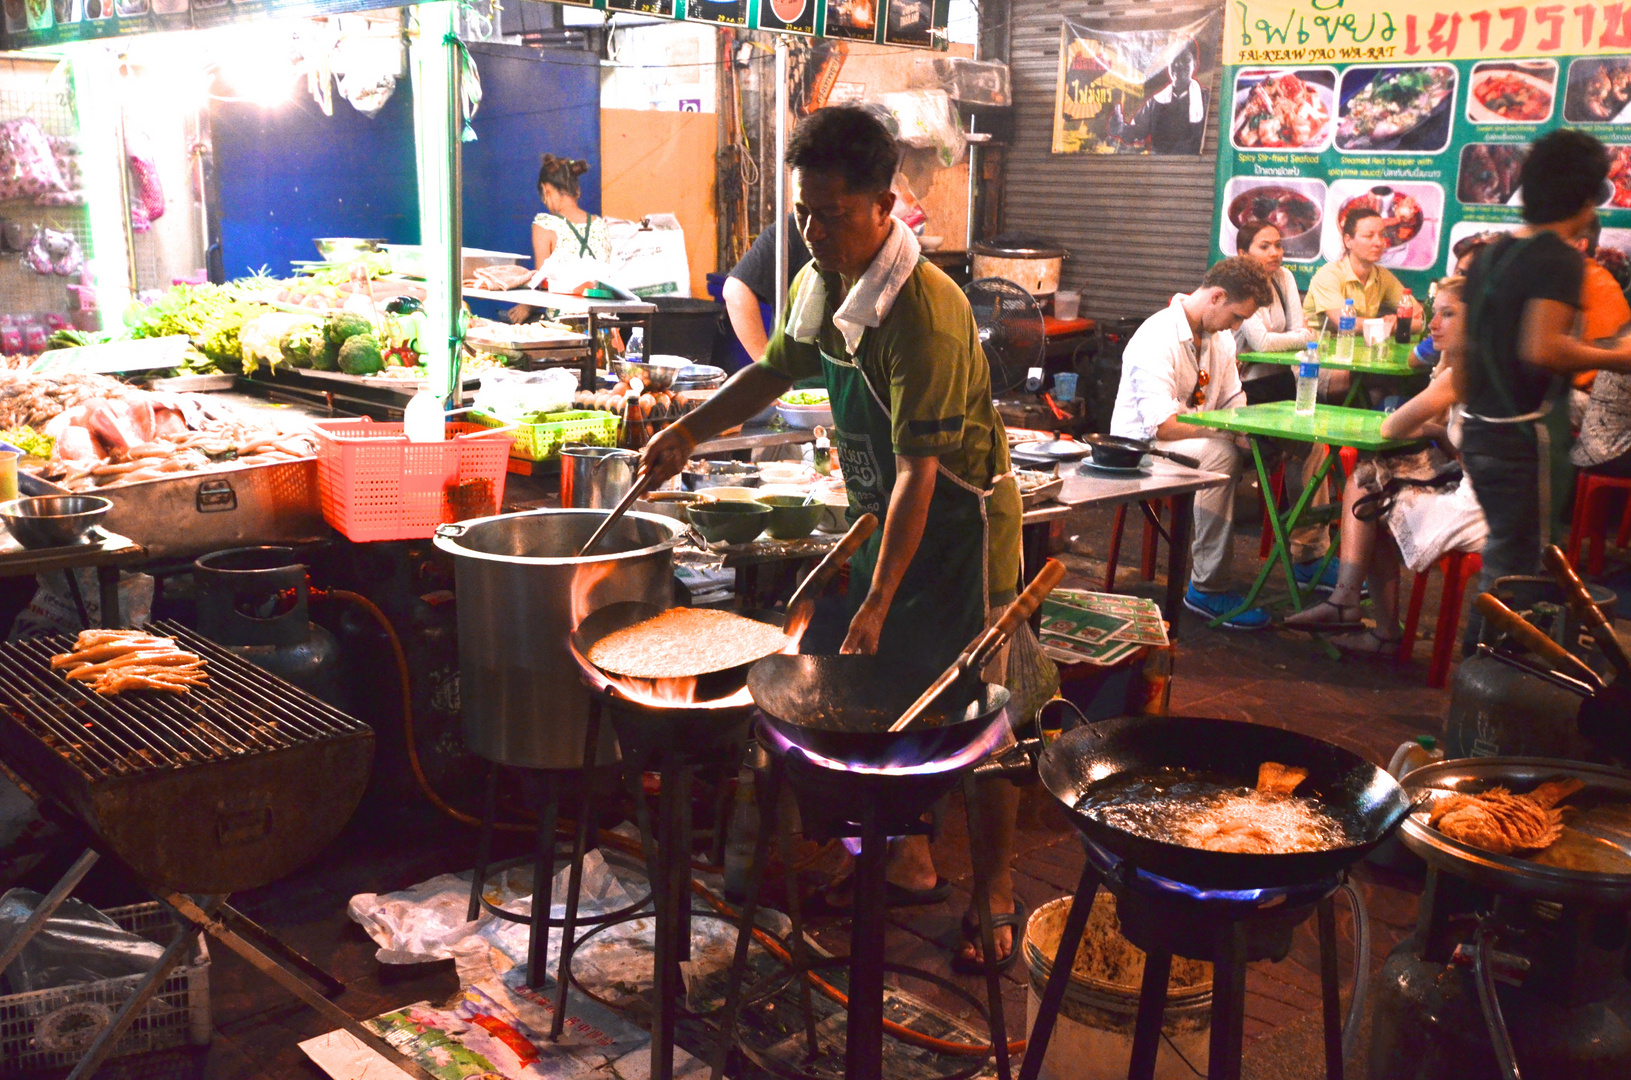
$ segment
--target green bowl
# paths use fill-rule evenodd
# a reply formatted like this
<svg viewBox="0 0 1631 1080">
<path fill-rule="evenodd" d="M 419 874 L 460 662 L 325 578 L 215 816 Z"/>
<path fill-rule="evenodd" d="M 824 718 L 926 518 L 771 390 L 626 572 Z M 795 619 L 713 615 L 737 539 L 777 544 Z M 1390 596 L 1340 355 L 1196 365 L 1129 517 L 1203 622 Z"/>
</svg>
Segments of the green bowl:
<svg viewBox="0 0 1631 1080">
<path fill-rule="evenodd" d="M 822 516 L 824 508 L 820 501 L 807 501 L 805 497 L 794 495 L 761 495 L 756 501 L 771 508 L 771 516 L 766 530 L 771 537 L 780 540 L 796 540 L 811 535 Z"/>
<path fill-rule="evenodd" d="M 754 502 L 734 502 L 720 501 L 686 507 L 685 513 L 688 520 L 708 543 L 742 544 L 756 539 L 769 522 L 772 512 L 770 507 Z"/>
</svg>

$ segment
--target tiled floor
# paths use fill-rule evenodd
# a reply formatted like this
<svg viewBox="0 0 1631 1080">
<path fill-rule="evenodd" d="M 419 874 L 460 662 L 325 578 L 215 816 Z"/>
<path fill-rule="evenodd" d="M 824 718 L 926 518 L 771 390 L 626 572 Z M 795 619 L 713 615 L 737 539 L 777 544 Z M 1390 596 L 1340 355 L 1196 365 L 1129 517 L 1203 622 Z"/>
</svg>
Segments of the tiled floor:
<svg viewBox="0 0 1631 1080">
<path fill-rule="evenodd" d="M 1173 713 L 1244 719 L 1291 728 L 1342 744 L 1381 762 L 1407 737 L 1439 730 L 1448 695 L 1425 688 L 1427 643 L 1419 643 L 1414 663 L 1328 660 L 1301 637 L 1274 633 L 1242 634 L 1210 631 L 1188 614 L 1183 618 L 1171 703 Z M 472 831 L 443 819 L 420 800 L 394 795 L 375 800 L 317 862 L 281 882 L 234 898 L 242 909 L 345 980 L 348 989 L 335 1003 L 361 1017 L 421 999 L 443 999 L 458 988 L 450 962 L 394 970 L 375 963 L 372 944 L 344 912 L 354 893 L 397 889 L 442 872 L 465 870 L 473 861 Z M 188 1076 L 220 1080 L 262 1080 L 320 1076 L 295 1045 L 329 1026 L 217 946 L 212 976 L 216 1039 L 205 1053 L 136 1061 L 105 1074 L 122 1077 Z M 1323 1075 L 1319 1058 L 1317 952 L 1310 926 L 1304 925 L 1286 962 L 1254 965 L 1248 978 L 1248 1076 L 1292 1077 Z M 934 851 L 941 872 L 955 883 L 952 897 L 940 906 L 892 912 L 888 941 L 890 959 L 945 971 L 948 940 L 968 902 L 970 872 L 962 813 L 955 800 Z M 1015 875 L 1018 893 L 1031 909 L 1073 888 L 1082 865 L 1079 847 L 1061 811 L 1038 785 L 1022 796 Z M 1375 926 L 1372 965 L 1411 927 L 1416 896 L 1408 882 L 1385 881 L 1362 869 L 1359 876 Z M 1072 551 L 1104 552 L 1109 513 L 1071 518 Z M 106 866 L 95 873 L 80 894 L 103 905 L 129 901 L 131 888 Z M 1019 1031 L 1025 1017 L 1026 971 L 1020 964 L 1005 979 L 1005 1011 L 1011 1032 Z M 1102 582 L 1102 562 L 1067 554 L 1072 584 L 1092 587 Z M 842 952 L 847 941 L 843 923 L 817 926 L 820 940 Z M 1135 565 L 1122 569 L 1121 587 L 1141 591 L 1156 587 L 1136 582 L 1136 534 L 1127 540 Z M 1351 970 L 1351 920 L 1342 912 L 1344 979 Z M 1240 566 L 1255 565 L 1256 539 L 1242 536 Z M 48 884 L 58 866 L 37 869 L 29 884 Z M 969 990 L 984 992 L 979 980 L 964 979 Z"/>
</svg>

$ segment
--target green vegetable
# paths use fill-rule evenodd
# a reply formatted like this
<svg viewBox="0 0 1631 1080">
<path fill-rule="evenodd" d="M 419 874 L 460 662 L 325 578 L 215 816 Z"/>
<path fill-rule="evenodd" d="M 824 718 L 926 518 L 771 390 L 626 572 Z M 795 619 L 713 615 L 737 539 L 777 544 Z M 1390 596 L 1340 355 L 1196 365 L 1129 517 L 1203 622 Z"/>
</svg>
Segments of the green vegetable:
<svg viewBox="0 0 1631 1080">
<path fill-rule="evenodd" d="M 827 405 L 829 401 L 828 391 L 824 389 L 818 390 L 797 390 L 786 393 L 779 399 L 783 404 L 807 406 L 814 405 Z"/>
<path fill-rule="evenodd" d="M 87 332 L 70 328 L 65 328 L 56 331 L 51 335 L 48 344 L 51 349 L 88 346 L 103 343 L 108 340 L 108 335 L 95 332 Z"/>
<path fill-rule="evenodd" d="M 51 437 L 38 432 L 28 425 L 23 425 L 16 428 L 0 431 L 0 441 L 14 446 L 29 456 L 44 459 L 50 458 L 56 441 Z"/>
<path fill-rule="evenodd" d="M 342 313 L 331 318 L 325 328 L 326 339 L 331 343 L 339 345 L 351 337 L 362 334 L 370 334 L 373 328 L 370 322 L 362 316 L 350 313 Z"/>
<path fill-rule="evenodd" d="M 339 349 L 338 362 L 341 372 L 352 375 L 368 375 L 376 373 L 384 368 L 380 341 L 371 334 L 357 334 L 346 339 Z"/>
<path fill-rule="evenodd" d="M 339 371 L 339 355 L 341 346 L 331 341 L 325 340 L 320 348 L 314 348 L 311 355 L 311 366 L 313 370 L 328 371 Z"/>
<path fill-rule="evenodd" d="M 296 368 L 313 368 L 315 357 L 324 352 L 327 345 L 322 327 L 312 324 L 293 327 L 285 333 L 280 343 L 280 349 L 286 362 Z"/>
</svg>

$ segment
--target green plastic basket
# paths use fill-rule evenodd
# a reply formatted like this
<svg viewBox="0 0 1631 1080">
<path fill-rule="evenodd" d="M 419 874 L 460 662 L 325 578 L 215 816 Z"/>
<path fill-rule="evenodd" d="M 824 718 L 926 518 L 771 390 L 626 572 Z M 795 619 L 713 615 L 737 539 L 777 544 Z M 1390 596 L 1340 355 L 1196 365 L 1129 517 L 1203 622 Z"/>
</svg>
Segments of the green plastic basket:
<svg viewBox="0 0 1631 1080">
<path fill-rule="evenodd" d="M 556 460 L 563 446 L 570 444 L 611 447 L 617 445 L 621 418 L 614 414 L 596 410 L 579 410 L 551 414 L 555 419 L 539 423 L 515 423 L 511 434 L 511 457 L 538 462 Z M 474 420 L 490 428 L 505 426 L 507 422 L 480 411 L 470 413 Z"/>
</svg>

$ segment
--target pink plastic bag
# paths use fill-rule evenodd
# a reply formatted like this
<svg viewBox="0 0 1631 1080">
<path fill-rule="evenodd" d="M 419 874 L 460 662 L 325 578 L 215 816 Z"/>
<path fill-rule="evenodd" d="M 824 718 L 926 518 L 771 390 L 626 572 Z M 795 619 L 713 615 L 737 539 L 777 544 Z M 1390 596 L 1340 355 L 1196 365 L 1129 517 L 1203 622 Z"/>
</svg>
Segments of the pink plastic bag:
<svg viewBox="0 0 1631 1080">
<path fill-rule="evenodd" d="M 31 118 L 23 117 L 0 123 L 0 189 L 10 189 L 12 197 L 35 197 L 51 192 L 64 192 L 68 187 L 57 165 L 47 138 L 37 123 Z"/>
</svg>

